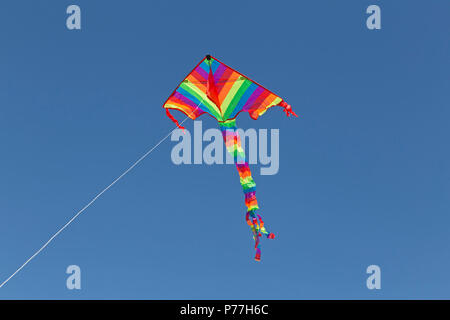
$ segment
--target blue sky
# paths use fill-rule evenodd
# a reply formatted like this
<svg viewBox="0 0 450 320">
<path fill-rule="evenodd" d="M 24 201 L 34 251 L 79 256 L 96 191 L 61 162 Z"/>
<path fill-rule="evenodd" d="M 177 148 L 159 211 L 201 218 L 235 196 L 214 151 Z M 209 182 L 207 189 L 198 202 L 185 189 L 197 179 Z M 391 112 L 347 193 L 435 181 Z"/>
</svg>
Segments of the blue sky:
<svg viewBox="0 0 450 320">
<path fill-rule="evenodd" d="M 108 1 L 2 1 L 0 3 L 0 227 L 0 277 L 2 282 L 88 201 L 172 129 L 173 124 L 163 113 L 162 104 L 180 81 L 207 52 L 284 97 L 301 117 L 297 119 L 286 118 L 281 109 L 272 109 L 255 122 L 243 113 L 237 120 L 241 128 L 280 129 L 280 170 L 276 176 L 260 176 L 258 165 L 252 166 L 262 217 L 278 238 L 262 242 L 262 263 L 254 263 L 251 233 L 244 220 L 245 207 L 237 173 L 230 165 L 173 165 L 169 155 L 175 143 L 168 140 L 85 212 L 0 291 L 0 298 L 81 299 L 249 299 L 450 298 L 447 271 L 450 267 L 449 127 L 450 85 L 449 2 L 442 1 Z M 65 27 L 66 9 L 72 3 L 82 7 L 82 30 L 70 31 Z M 371 4 L 381 5 L 382 30 L 367 30 L 365 9 Z M 382 267 L 381 290 L 367 290 L 365 269 L 373 263 Z M 65 269 L 72 264 L 81 266 L 82 290 L 67 290 Z M 217 127 L 212 119 L 203 115 L 203 128 Z"/>
</svg>

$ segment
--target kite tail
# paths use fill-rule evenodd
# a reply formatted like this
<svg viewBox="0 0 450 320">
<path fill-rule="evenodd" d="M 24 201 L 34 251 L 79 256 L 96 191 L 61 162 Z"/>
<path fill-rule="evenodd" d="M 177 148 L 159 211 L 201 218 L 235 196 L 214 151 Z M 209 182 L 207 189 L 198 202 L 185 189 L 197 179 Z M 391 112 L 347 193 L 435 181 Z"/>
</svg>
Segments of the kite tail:
<svg viewBox="0 0 450 320">
<path fill-rule="evenodd" d="M 255 260 L 259 262 L 261 257 L 260 242 L 260 237 L 263 235 L 272 240 L 275 236 L 273 233 L 269 233 L 264 227 L 264 223 L 260 215 L 255 212 L 259 209 L 256 197 L 256 185 L 251 175 L 251 172 L 248 164 L 245 158 L 245 153 L 241 145 L 241 140 L 236 130 L 235 119 L 219 122 L 219 124 L 227 150 L 233 157 L 240 177 L 240 181 L 245 197 L 245 203 L 247 207 L 246 220 L 252 231 L 256 251 Z"/>
</svg>

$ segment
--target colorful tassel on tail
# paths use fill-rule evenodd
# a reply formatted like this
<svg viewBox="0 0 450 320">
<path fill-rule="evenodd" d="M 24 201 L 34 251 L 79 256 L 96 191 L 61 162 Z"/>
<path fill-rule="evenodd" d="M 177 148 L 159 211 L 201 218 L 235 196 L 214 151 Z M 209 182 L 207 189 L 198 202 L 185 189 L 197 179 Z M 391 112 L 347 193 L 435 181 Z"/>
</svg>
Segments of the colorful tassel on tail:
<svg viewBox="0 0 450 320">
<path fill-rule="evenodd" d="M 255 249 L 256 251 L 255 260 L 259 262 L 261 258 L 260 241 L 260 237 L 263 235 L 272 240 L 276 236 L 272 233 L 269 233 L 265 228 L 260 215 L 255 212 L 259 209 L 256 197 L 256 185 L 251 175 L 250 169 L 245 157 L 245 152 L 242 148 L 241 144 L 241 140 L 236 130 L 235 118 L 224 122 L 218 122 L 223 136 L 227 151 L 233 156 L 240 177 L 240 181 L 245 195 L 245 203 L 247 207 L 246 220 L 252 231 L 255 242 Z"/>
</svg>

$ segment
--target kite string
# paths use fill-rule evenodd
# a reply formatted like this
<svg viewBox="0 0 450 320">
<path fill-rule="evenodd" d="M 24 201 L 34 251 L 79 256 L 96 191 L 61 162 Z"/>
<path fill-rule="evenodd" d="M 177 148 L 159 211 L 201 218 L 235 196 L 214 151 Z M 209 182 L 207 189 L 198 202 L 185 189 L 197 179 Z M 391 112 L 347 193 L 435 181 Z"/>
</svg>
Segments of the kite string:
<svg viewBox="0 0 450 320">
<path fill-rule="evenodd" d="M 80 210 L 63 226 L 38 250 L 28 259 L 12 274 L 4 281 L 0 285 L 0 289 L 12 278 L 43 250 L 66 228 L 83 212 L 94 203 L 97 199 L 114 185 L 122 178 L 128 173 L 138 164 L 143 160 L 155 149 L 171 135 L 179 127 L 176 127 L 171 131 L 162 139 L 142 156 L 112 182 L 99 193 L 87 204 Z M 202 99 L 195 109 L 182 121 L 181 121 L 180 125 L 184 123 L 199 107 L 203 101 Z"/>
</svg>

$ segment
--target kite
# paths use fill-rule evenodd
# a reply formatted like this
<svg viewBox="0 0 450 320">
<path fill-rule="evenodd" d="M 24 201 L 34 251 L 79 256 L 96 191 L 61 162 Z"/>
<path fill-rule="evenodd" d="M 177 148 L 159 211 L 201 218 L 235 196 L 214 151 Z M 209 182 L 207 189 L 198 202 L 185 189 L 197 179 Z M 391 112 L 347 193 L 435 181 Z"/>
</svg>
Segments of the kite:
<svg viewBox="0 0 450 320">
<path fill-rule="evenodd" d="M 256 197 L 256 185 L 251 175 L 250 169 L 241 145 L 241 139 L 236 130 L 236 117 L 242 112 L 248 112 L 251 118 L 255 120 L 273 106 L 278 106 L 282 107 L 287 116 L 293 115 L 298 117 L 293 111 L 290 105 L 281 98 L 252 80 L 226 65 L 210 55 L 206 55 L 179 85 L 169 97 L 163 105 L 167 115 L 180 129 L 184 129 L 172 115 L 168 109 L 179 110 L 193 120 L 205 113 L 217 120 L 228 152 L 233 156 L 239 175 L 245 198 L 245 203 L 247 210 L 245 218 L 252 231 L 256 249 L 255 260 L 261 261 L 260 239 L 263 235 L 270 239 L 275 238 L 274 234 L 267 231 L 260 215 L 255 211 L 259 209 Z"/>
</svg>

